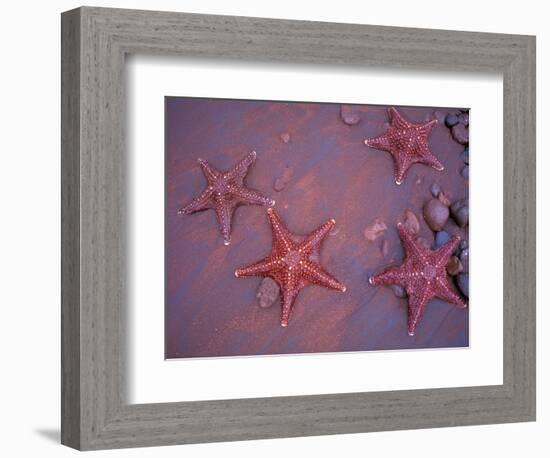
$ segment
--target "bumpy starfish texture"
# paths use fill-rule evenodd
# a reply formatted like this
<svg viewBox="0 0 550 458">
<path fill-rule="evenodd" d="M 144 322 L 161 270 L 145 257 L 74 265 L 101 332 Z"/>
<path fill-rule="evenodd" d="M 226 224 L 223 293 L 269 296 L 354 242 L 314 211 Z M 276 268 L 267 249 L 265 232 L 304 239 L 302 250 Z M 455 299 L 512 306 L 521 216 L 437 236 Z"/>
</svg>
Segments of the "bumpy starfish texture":
<svg viewBox="0 0 550 458">
<path fill-rule="evenodd" d="M 413 124 L 404 119 L 394 107 L 390 107 L 388 111 L 390 120 L 390 126 L 386 132 L 382 135 L 364 140 L 365 145 L 370 147 L 387 151 L 391 153 L 394 159 L 395 165 L 395 178 L 396 184 L 400 185 L 403 181 L 406 173 L 411 165 L 418 163 L 422 163 L 430 166 L 439 171 L 443 171 L 444 167 L 429 149 L 428 140 L 428 135 L 432 129 L 436 126 L 438 120 L 433 120 L 423 124 Z"/>
<path fill-rule="evenodd" d="M 424 312 L 426 305 L 431 299 L 436 297 L 463 308 L 467 306 L 461 297 L 457 294 L 449 283 L 446 267 L 450 258 L 460 242 L 460 238 L 456 235 L 444 245 L 435 250 L 424 247 L 408 233 L 403 224 L 398 223 L 397 227 L 404 247 L 405 257 L 403 264 L 397 267 L 389 267 L 380 273 L 369 278 L 369 282 L 373 285 L 389 285 L 394 284 L 402 286 L 406 290 L 408 297 L 408 332 L 412 337 L 415 333 L 416 327 Z"/>
<path fill-rule="evenodd" d="M 267 210 L 272 232 L 272 249 L 270 255 L 258 262 L 235 271 L 235 277 L 244 277 L 253 276 L 270 277 L 279 284 L 281 293 L 281 311 L 280 322 L 283 327 L 287 327 L 294 303 L 298 294 L 302 288 L 312 284 L 343 292 L 346 290 L 346 286 L 324 270 L 318 262 L 321 242 L 335 225 L 335 220 L 331 219 L 319 227 L 301 241 L 297 242 L 298 236 L 291 234 L 283 224 L 279 216 L 272 208 Z"/>
<path fill-rule="evenodd" d="M 248 205 L 252 204 L 268 206 L 273 206 L 275 201 L 252 189 L 247 188 L 244 184 L 244 180 L 251 165 L 255 162 L 257 152 L 253 151 L 228 171 L 219 171 L 203 159 L 197 159 L 207 181 L 207 186 L 205 190 L 188 204 L 181 208 L 177 213 L 183 215 L 214 208 L 218 223 L 225 245 L 230 245 L 232 219 L 234 211 L 239 205 Z"/>
</svg>

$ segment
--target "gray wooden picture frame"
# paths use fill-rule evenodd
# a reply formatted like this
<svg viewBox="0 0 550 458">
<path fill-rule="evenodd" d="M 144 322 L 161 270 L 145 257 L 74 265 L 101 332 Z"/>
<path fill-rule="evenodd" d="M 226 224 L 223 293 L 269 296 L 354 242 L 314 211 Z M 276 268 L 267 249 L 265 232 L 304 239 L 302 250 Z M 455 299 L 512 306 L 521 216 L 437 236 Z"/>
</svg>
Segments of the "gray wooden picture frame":
<svg viewBox="0 0 550 458">
<path fill-rule="evenodd" d="M 83 450 L 315 435 L 527 421 L 535 420 L 535 37 L 527 36 L 236 17 L 85 7 L 62 13 L 62 436 L 62 444 Z M 125 54 L 147 53 L 284 62 L 335 64 L 492 72 L 503 74 L 504 98 L 504 368 L 503 385 L 432 389 L 151 404 L 128 404 L 126 394 L 126 245 Z"/>
</svg>

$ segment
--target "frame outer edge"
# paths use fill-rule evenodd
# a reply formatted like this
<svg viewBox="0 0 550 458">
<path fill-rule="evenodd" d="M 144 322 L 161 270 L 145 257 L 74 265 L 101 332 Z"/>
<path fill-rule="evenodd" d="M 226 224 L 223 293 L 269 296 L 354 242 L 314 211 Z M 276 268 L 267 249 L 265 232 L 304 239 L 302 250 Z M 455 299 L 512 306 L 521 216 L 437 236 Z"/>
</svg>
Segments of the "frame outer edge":
<svg viewBox="0 0 550 458">
<path fill-rule="evenodd" d="M 79 449 L 81 445 L 80 352 L 80 185 L 80 107 L 81 15 L 79 9 L 63 12 L 61 18 L 61 204 L 61 256 L 62 260 L 61 275 L 61 443 L 70 447 Z"/>
<path fill-rule="evenodd" d="M 267 58 L 300 60 L 305 47 L 292 43 L 290 54 L 284 45 L 289 35 L 309 43 L 301 28 L 332 37 L 335 50 L 344 49 L 343 55 L 317 53 L 306 61 L 338 63 L 359 58 L 362 62 L 387 64 L 389 51 L 392 64 L 412 66 L 402 52 L 405 30 L 400 28 L 289 21 L 83 7 L 63 14 L 62 87 L 62 261 L 62 443 L 82 450 L 359 432 L 534 420 L 535 409 L 535 340 L 534 249 L 535 84 L 534 37 L 407 29 L 406 36 L 419 37 L 419 64 L 436 69 L 441 63 L 422 48 L 430 42 L 457 59 L 453 69 L 474 69 L 474 64 L 492 56 L 481 68 L 505 72 L 505 184 L 510 195 L 505 201 L 505 223 L 504 243 L 512 259 L 505 260 L 504 385 L 418 392 L 384 393 L 375 401 L 363 393 L 287 399 L 213 401 L 163 405 L 125 406 L 124 362 L 120 353 L 124 345 L 123 304 L 125 297 L 119 274 L 124 273 L 125 244 L 119 233 L 125 216 L 115 212 L 124 199 L 125 162 L 123 105 L 124 92 L 120 57 L 127 51 L 191 53 L 212 57 L 229 52 L 232 57 L 253 57 L 268 48 Z M 270 47 L 271 32 L 257 32 L 260 26 L 288 29 L 284 38 L 276 37 L 282 49 Z M 352 40 L 359 46 L 368 35 L 370 40 L 390 35 L 392 43 L 341 49 Z M 441 406 L 460 412 L 460 418 L 450 419 L 428 400 L 436 398 Z M 403 419 L 398 406 L 411 405 L 414 415 Z M 242 40 L 231 46 L 223 44 L 228 35 Z M 471 38 L 461 47 L 453 38 Z M 201 38 L 213 34 L 207 45 L 201 46 Z M 236 33 L 242 23 L 247 25 L 246 33 Z M 328 413 L 319 425 L 319 412 Z M 473 410 L 463 410 L 464 403 L 473 406 Z M 480 395 L 493 397 L 481 402 Z M 415 412 L 429 406 L 429 412 Z M 455 398 L 461 393 L 469 399 Z M 365 406 L 356 405 L 361 398 Z"/>
<path fill-rule="evenodd" d="M 536 207 L 535 190 L 536 168 L 535 121 L 536 117 L 535 82 L 535 37 L 524 37 L 525 48 L 518 51 L 516 57 L 505 72 L 504 79 L 504 184 L 504 246 L 509 252 L 504 261 L 504 385 L 510 392 L 512 403 L 510 417 L 515 421 L 533 421 L 536 417 L 536 299 L 535 295 L 536 275 Z"/>
</svg>

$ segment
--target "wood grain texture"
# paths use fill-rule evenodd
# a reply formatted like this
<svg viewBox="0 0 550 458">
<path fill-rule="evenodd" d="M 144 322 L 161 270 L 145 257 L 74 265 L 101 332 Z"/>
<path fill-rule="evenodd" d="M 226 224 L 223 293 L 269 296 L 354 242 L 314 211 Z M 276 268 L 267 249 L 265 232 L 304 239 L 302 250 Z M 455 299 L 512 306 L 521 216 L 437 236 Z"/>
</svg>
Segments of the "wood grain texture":
<svg viewBox="0 0 550 458">
<path fill-rule="evenodd" d="M 62 14 L 62 328 L 62 443 L 78 449 L 96 449 L 435 427 L 534 420 L 535 410 L 535 37 L 524 36 L 234 17 L 84 7 Z M 278 62 L 479 71 L 504 74 L 504 385 L 494 386 L 179 403 L 131 405 L 126 400 L 125 336 L 126 330 L 126 178 L 124 57 L 128 52 Z"/>
</svg>

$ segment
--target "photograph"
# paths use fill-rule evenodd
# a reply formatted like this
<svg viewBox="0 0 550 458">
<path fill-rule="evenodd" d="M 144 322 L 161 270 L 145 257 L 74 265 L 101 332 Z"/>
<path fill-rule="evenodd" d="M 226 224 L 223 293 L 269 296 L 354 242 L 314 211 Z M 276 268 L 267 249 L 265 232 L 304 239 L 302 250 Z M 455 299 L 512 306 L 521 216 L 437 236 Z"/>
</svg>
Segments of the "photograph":
<svg viewBox="0 0 550 458">
<path fill-rule="evenodd" d="M 469 348 L 469 134 L 470 110 L 466 107 L 445 107 L 325 103 L 313 101 L 251 100 L 165 96 L 165 359 L 458 348 Z"/>
</svg>

